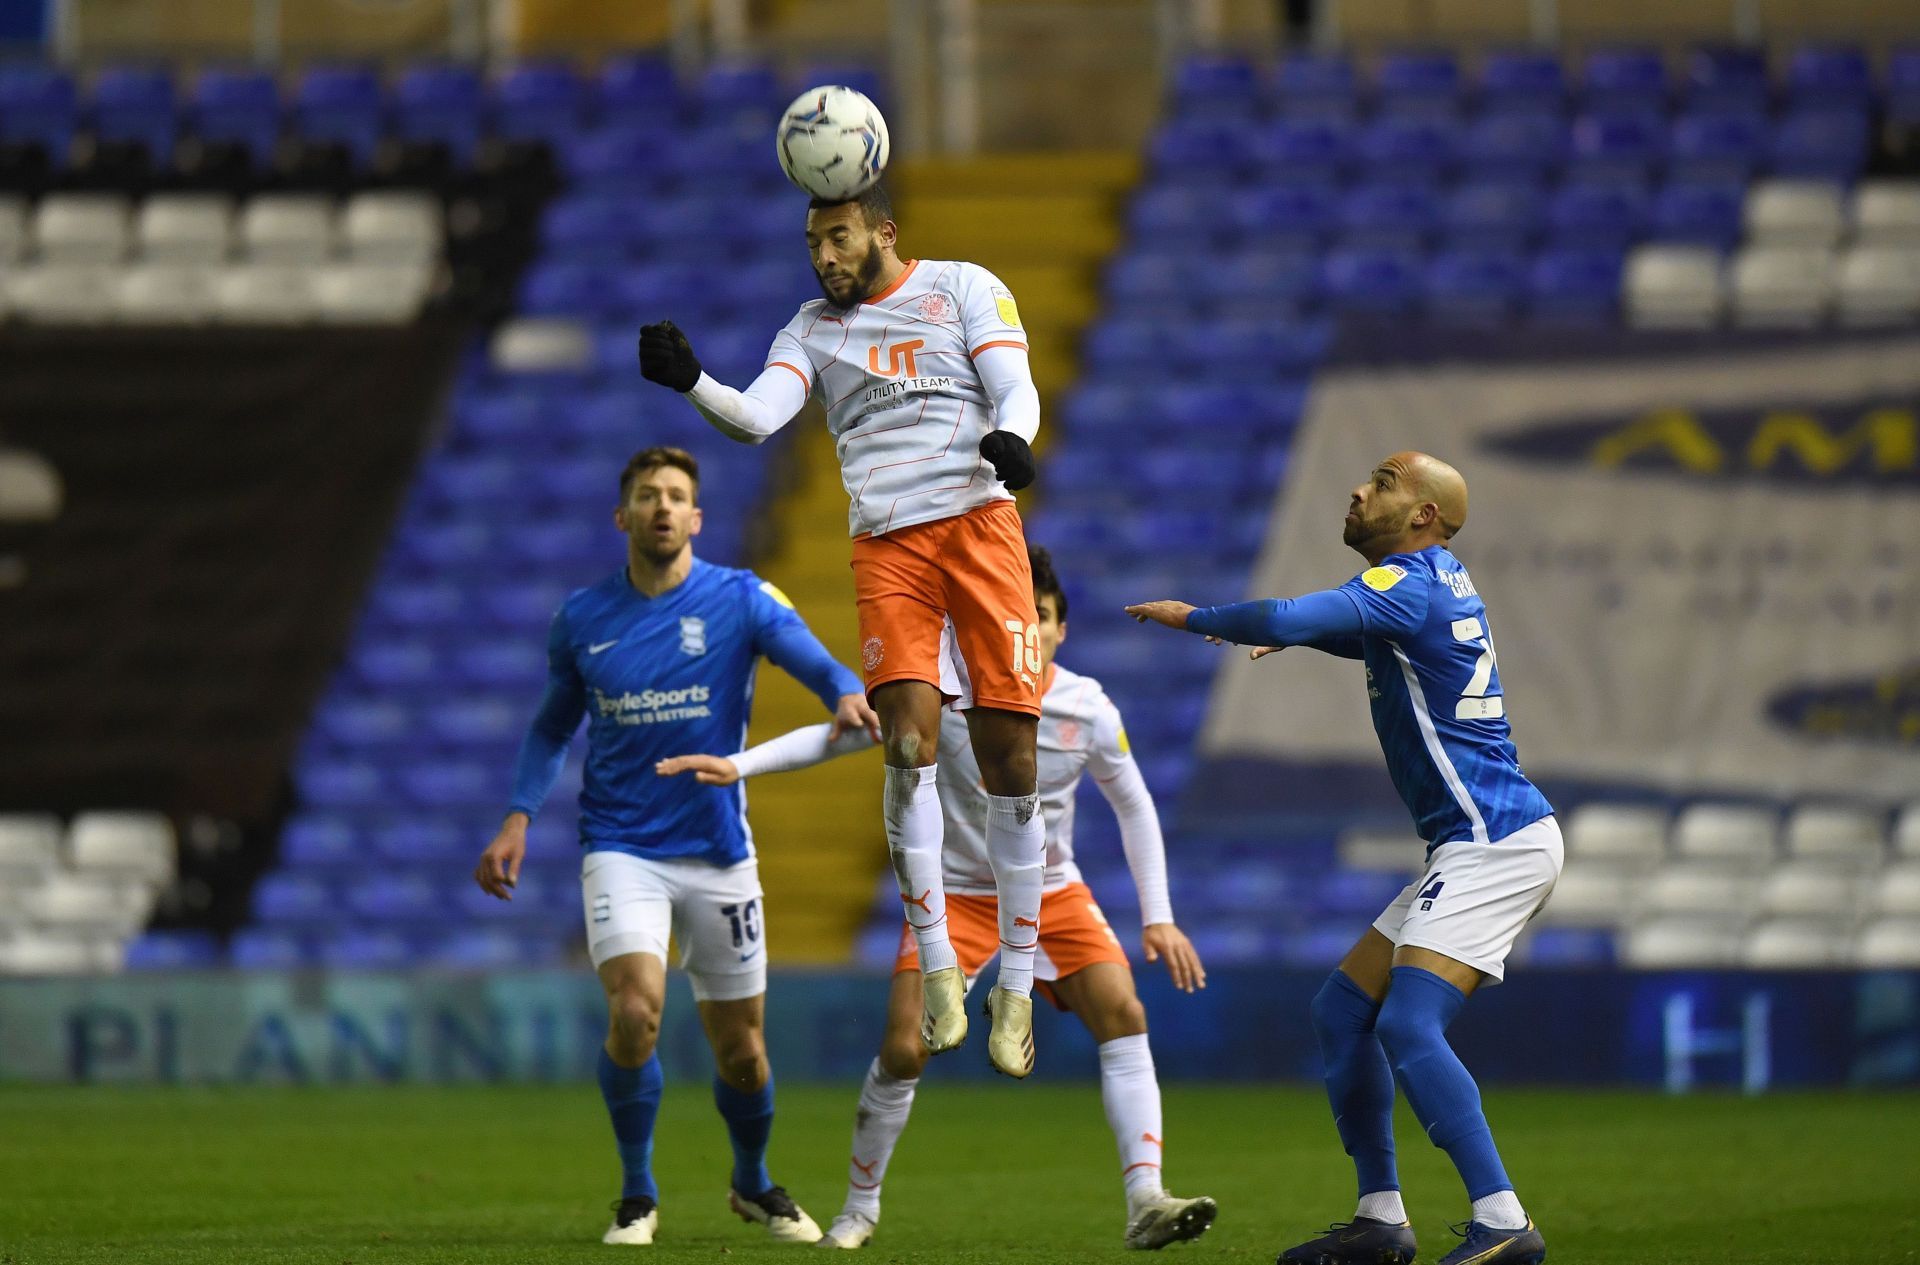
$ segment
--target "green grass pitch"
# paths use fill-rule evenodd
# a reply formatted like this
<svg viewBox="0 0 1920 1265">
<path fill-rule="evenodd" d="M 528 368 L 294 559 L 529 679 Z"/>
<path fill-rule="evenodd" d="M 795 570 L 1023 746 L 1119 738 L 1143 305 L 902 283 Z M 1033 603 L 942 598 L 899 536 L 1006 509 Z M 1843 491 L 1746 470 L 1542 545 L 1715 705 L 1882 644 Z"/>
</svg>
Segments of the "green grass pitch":
<svg viewBox="0 0 1920 1265">
<path fill-rule="evenodd" d="M 0 1089 L 0 1262 L 11 1265 L 69 1262 L 285 1262 L 356 1265 L 408 1262 L 582 1262 L 643 1253 L 663 1262 L 750 1260 L 811 1250 L 771 1245 L 725 1210 L 727 1143 L 704 1086 L 670 1085 L 655 1154 L 664 1220 L 654 1249 L 599 1246 L 618 1173 L 596 1090 L 587 1087 L 262 1090 Z M 1883 1262 L 1920 1260 L 1920 1094 L 1785 1094 L 1757 1099 L 1493 1090 L 1489 1113 L 1521 1193 L 1559 1262 Z M 875 1262 L 1074 1262 L 1125 1259 L 1117 1166 L 1094 1084 L 956 1085 L 927 1083 L 888 1180 L 882 1231 L 863 1259 Z M 1259 1262 L 1352 1209 L 1352 1177 L 1315 1088 L 1173 1085 L 1166 1092 L 1169 1186 L 1218 1198 L 1221 1218 L 1206 1238 L 1168 1251 L 1190 1261 Z M 840 1205 L 855 1087 L 782 1086 L 771 1169 L 823 1226 Z M 1444 1157 L 1423 1142 L 1402 1109 L 1402 1174 L 1425 1262 L 1452 1248 L 1445 1222 L 1462 1219 L 1465 1200 Z"/>
</svg>

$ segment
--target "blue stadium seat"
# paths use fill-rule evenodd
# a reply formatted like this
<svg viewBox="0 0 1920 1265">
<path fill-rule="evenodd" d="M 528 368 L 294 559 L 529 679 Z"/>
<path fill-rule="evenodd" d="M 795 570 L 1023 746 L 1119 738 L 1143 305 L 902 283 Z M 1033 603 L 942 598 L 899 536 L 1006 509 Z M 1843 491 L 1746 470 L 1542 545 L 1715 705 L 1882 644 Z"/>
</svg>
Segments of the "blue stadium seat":
<svg viewBox="0 0 1920 1265">
<path fill-rule="evenodd" d="M 366 970 L 397 969 L 411 965 L 415 955 L 406 937 L 395 931 L 351 928 L 333 932 L 321 938 L 316 947 L 315 958 L 319 965 L 335 970 Z"/>
<path fill-rule="evenodd" d="M 1556 115 L 1532 114 L 1484 116 L 1467 129 L 1459 154 L 1466 168 L 1478 178 L 1514 178 L 1541 179 L 1560 167 L 1568 149 L 1568 126 Z"/>
<path fill-rule="evenodd" d="M 1649 199 L 1644 186 L 1634 182 L 1607 180 L 1589 183 L 1568 183 L 1555 194 L 1549 207 L 1548 220 L 1555 244 L 1571 247 L 1608 247 L 1618 249 L 1634 241 L 1642 232 L 1646 223 Z"/>
<path fill-rule="evenodd" d="M 513 922 L 544 924 L 550 928 L 579 926 L 580 898 L 577 876 L 565 883 L 551 882 L 544 872 L 523 870 L 511 902 L 503 902 L 487 893 L 469 879 L 455 884 L 451 906 L 459 913 L 483 923 L 499 924 Z"/>
<path fill-rule="evenodd" d="M 1616 957 L 1614 935 L 1610 931 L 1590 928 L 1544 927 L 1532 934 L 1525 943 L 1525 961 L 1530 966 L 1556 968 L 1601 968 L 1614 966 Z"/>
<path fill-rule="evenodd" d="M 792 96 L 781 89 L 777 74 L 771 66 L 758 62 L 723 62 L 710 64 L 701 74 L 693 90 L 704 117 L 710 119 L 730 119 L 743 116 L 763 130 L 774 121 L 774 114 L 788 103 Z"/>
<path fill-rule="evenodd" d="M 1163 235 L 1186 236 L 1205 229 L 1218 210 L 1216 197 L 1185 187 L 1164 187 L 1146 190 L 1134 198 L 1128 210 L 1127 219 L 1131 234 L 1136 241 Z"/>
<path fill-rule="evenodd" d="M 1322 285 L 1330 306 L 1339 314 L 1377 317 L 1406 315 L 1413 309 L 1420 291 L 1420 262 L 1418 254 L 1406 250 L 1380 249 L 1338 249 L 1327 254 L 1322 269 Z"/>
<path fill-rule="evenodd" d="M 1585 113 L 1574 121 L 1570 135 L 1570 179 L 1643 178 L 1665 157 L 1669 129 L 1664 113 L 1655 108 L 1618 108 Z"/>
<path fill-rule="evenodd" d="M 1355 158 L 1354 133 L 1350 124 L 1335 118 L 1289 117 L 1277 120 L 1255 134 L 1253 156 L 1268 171 L 1294 179 L 1306 177 L 1326 179 L 1333 178 L 1350 166 Z"/>
<path fill-rule="evenodd" d="M 371 67 L 341 64 L 309 67 L 302 76 L 295 93 L 294 112 L 299 132 L 308 139 L 333 142 L 346 146 L 360 166 L 370 163 L 383 133 L 384 102 L 380 77 Z"/>
<path fill-rule="evenodd" d="M 1336 224 L 1340 200 L 1331 185 L 1316 183 L 1280 183 L 1236 191 L 1226 202 L 1223 217 L 1216 212 L 1241 240 L 1269 248 L 1309 248 L 1316 245 Z"/>
<path fill-rule="evenodd" d="M 1106 292 L 1114 301 L 1153 304 L 1178 299 L 1186 293 L 1190 283 L 1190 275 L 1184 262 L 1179 256 L 1161 253 L 1139 253 L 1122 256 L 1109 266 L 1106 276 Z"/>
<path fill-rule="evenodd" d="M 435 812 L 418 816 L 399 816 L 378 822 L 366 831 L 367 845 L 375 856 L 385 862 L 433 867 L 453 864 L 476 855 L 485 840 L 476 838 L 477 832 L 464 829 L 444 813 Z M 497 794 L 504 795 L 504 774 Z"/>
<path fill-rule="evenodd" d="M 408 555 L 432 567 L 449 566 L 486 562 L 497 555 L 494 534 L 484 522 L 466 521 L 451 521 L 410 526 L 399 540 Z"/>
<path fill-rule="evenodd" d="M 546 658 L 544 645 L 527 637 L 493 638 L 477 638 L 453 652 L 452 661 L 457 679 L 463 686 L 480 689 L 538 690 L 546 677 Z M 599 578 L 605 569 L 595 566 L 583 566 L 575 569 L 583 584 Z"/>
<path fill-rule="evenodd" d="M 1830 180 L 1839 183 L 1850 183 L 1864 171 L 1870 146 L 1870 121 L 1864 112 L 1828 109 L 1796 112 L 1779 121 L 1773 133 L 1769 167 L 1776 176 Z"/>
<path fill-rule="evenodd" d="M 1270 318 L 1266 319 L 1227 319 L 1196 322 L 1170 332 L 1181 362 L 1195 367 L 1205 373 L 1264 378 L 1303 375 L 1321 360 L 1331 338 L 1327 323 Z M 1163 355 L 1169 333 L 1164 327 L 1152 327 Z M 1311 268 L 1311 262 L 1302 260 L 1302 268 Z"/>
<path fill-rule="evenodd" d="M 618 263 L 628 257 L 630 237 L 640 228 L 630 206 L 614 196 L 583 195 L 557 200 L 548 207 L 542 222 L 541 239 L 547 257 L 552 260 L 600 266 Z"/>
<path fill-rule="evenodd" d="M 1274 95 L 1282 107 L 1333 105 L 1351 105 L 1356 96 L 1356 81 L 1352 64 L 1345 55 L 1334 53 L 1290 52 L 1282 55 L 1275 64 L 1272 85 Z"/>
<path fill-rule="evenodd" d="M 70 78 L 58 68 L 35 63 L 0 66 L 0 141 L 41 144 L 55 165 L 63 164 L 78 120 L 75 88 Z"/>
<path fill-rule="evenodd" d="M 1349 247 L 1395 246 L 1419 248 L 1436 231 L 1439 221 L 1439 208 L 1433 192 L 1421 183 L 1384 183 L 1357 185 L 1348 191 L 1341 203 L 1339 221 L 1342 244 Z"/>
<path fill-rule="evenodd" d="M 602 64 L 599 77 L 598 93 L 605 116 L 614 121 L 626 120 L 657 126 L 659 120 L 672 114 L 676 107 L 677 89 L 670 61 L 656 53 L 625 53 L 608 58 Z"/>
<path fill-rule="evenodd" d="M 1886 113 L 1890 121 L 1902 124 L 1920 123 L 1920 46 L 1909 45 L 1895 48 L 1888 53 L 1884 84 Z"/>
<path fill-rule="evenodd" d="M 1529 315 L 1537 324 L 1587 328 L 1609 325 L 1614 319 L 1618 307 L 1622 262 L 1619 250 L 1588 248 L 1547 249 L 1535 258 L 1528 275 Z"/>
<path fill-rule="evenodd" d="M 1213 292 L 1224 304 L 1244 313 L 1251 306 L 1268 316 L 1289 314 L 1294 307 L 1309 307 L 1317 301 L 1321 291 L 1321 278 L 1315 254 L 1307 249 L 1250 251 L 1224 257 L 1230 261 L 1212 280 Z"/>
<path fill-rule="evenodd" d="M 388 790 L 382 767 L 369 759 L 348 757 L 337 759 L 309 759 L 296 769 L 295 778 L 304 806 L 314 809 L 350 809 L 377 806 L 385 802 Z"/>
<path fill-rule="evenodd" d="M 1256 131 L 1253 127 L 1237 120 L 1208 118 L 1200 119 L 1181 118 L 1164 124 L 1148 142 L 1149 160 L 1155 168 L 1183 180 L 1236 173 L 1250 164 Z"/>
<path fill-rule="evenodd" d="M 592 319 L 609 313 L 611 295 L 606 265 L 580 261 L 577 255 L 556 261 L 538 264 L 523 276 L 516 310 L 523 315 L 558 315 Z M 556 223 L 550 215 L 548 225 Z"/>
<path fill-rule="evenodd" d="M 246 146 L 257 164 L 270 161 L 281 131 L 281 106 L 277 84 L 270 73 L 255 68 L 213 68 L 203 71 L 195 82 L 191 109 L 194 132 L 205 141 L 234 141 Z"/>
<path fill-rule="evenodd" d="M 1250 961 L 1280 962 L 1288 966 L 1303 969 L 1330 968 L 1338 964 L 1370 923 L 1363 912 L 1355 915 L 1351 925 L 1319 928 L 1281 934 L 1279 945 L 1263 945 L 1261 956 Z"/>
<path fill-rule="evenodd" d="M 314 720 L 315 731 L 340 747 L 353 750 L 408 745 L 419 737 L 412 716 L 406 707 L 389 699 L 334 696 L 326 700 L 316 712 Z"/>
<path fill-rule="evenodd" d="M 248 927 L 236 931 L 228 947 L 228 960 L 233 967 L 244 970 L 288 970 L 299 969 L 311 964 L 311 959 L 302 936 L 285 930 L 274 928 Z"/>
<path fill-rule="evenodd" d="M 375 589 L 370 601 L 369 615 L 396 630 L 447 628 L 466 624 L 470 618 L 468 594 L 464 587 L 449 581 L 414 584 L 382 584 Z"/>
<path fill-rule="evenodd" d="M 1658 51 L 1645 48 L 1622 47 L 1596 49 L 1586 56 L 1582 76 L 1582 94 L 1589 108 L 1626 102 L 1661 107 L 1665 105 L 1669 91 L 1664 60 Z"/>
<path fill-rule="evenodd" d="M 161 67 L 124 65 L 104 68 L 94 80 L 90 102 L 94 134 L 102 140 L 130 140 L 145 144 L 152 159 L 162 163 L 169 159 L 176 128 L 174 82 L 170 71 Z"/>
<path fill-rule="evenodd" d="M 544 628 L 568 593 L 568 586 L 562 583 L 537 580 L 517 583 L 507 582 L 490 586 L 477 597 L 476 605 L 480 613 L 504 628 L 523 628 L 538 632 Z M 590 485 L 602 502 L 610 502 L 614 491 L 611 479 L 603 477 Z"/>
<path fill-rule="evenodd" d="M 1738 182 L 1700 183 L 1676 183 L 1664 187 L 1657 196 L 1653 208 L 1652 237 L 1663 242 L 1679 242 L 1709 245 L 1724 252 L 1737 245 L 1742 235 L 1746 187 Z"/>
<path fill-rule="evenodd" d="M 1160 323 L 1144 320 L 1103 321 L 1090 330 L 1083 344 L 1085 367 L 1091 373 L 1110 378 L 1136 378 L 1142 381 L 1151 381 L 1165 372 L 1165 362 L 1169 352 L 1170 333 Z"/>
<path fill-rule="evenodd" d="M 1377 93 L 1387 106 L 1396 101 L 1454 102 L 1460 94 L 1460 72 L 1451 52 L 1438 50 L 1387 52 L 1382 55 L 1376 67 L 1374 82 Z"/>
<path fill-rule="evenodd" d="M 468 67 L 445 64 L 426 63 L 409 66 L 396 81 L 393 91 L 396 133 L 407 140 L 444 143 L 459 162 L 470 161 L 485 130 L 484 91 L 478 75 Z"/>
<path fill-rule="evenodd" d="M 1463 326 L 1497 326 L 1507 323 L 1516 311 L 1525 283 L 1525 269 L 1518 254 L 1485 252 L 1450 251 L 1439 254 L 1429 264 L 1425 279 L 1426 309 L 1432 318 L 1444 324 Z"/>
<path fill-rule="evenodd" d="M 279 856 L 281 864 L 291 869 L 346 867 L 364 863 L 366 855 L 360 834 L 349 815 L 329 813 L 300 813 L 289 819 L 282 833 Z"/>
<path fill-rule="evenodd" d="M 1755 170 L 1768 148 L 1769 122 L 1765 115 L 1749 111 L 1718 110 L 1713 112 L 1685 114 L 1674 121 L 1670 149 L 1670 174 L 1675 177 L 1691 179 L 1736 179 L 1744 182 Z"/>
<path fill-rule="evenodd" d="M 1686 66 L 1686 87 L 1687 103 L 1691 109 L 1730 108 L 1752 110 L 1766 110 L 1771 94 L 1765 51 L 1744 47 L 1708 46 L 1690 50 Z"/>
<path fill-rule="evenodd" d="M 342 894 L 344 906 L 348 912 L 365 923 L 403 925 L 430 920 L 443 915 L 445 906 L 439 886 L 422 875 L 408 871 L 378 871 L 348 883 Z"/>
<path fill-rule="evenodd" d="M 547 422 L 541 400 L 529 393 L 506 391 L 495 393 L 468 393 L 456 402 L 457 434 L 478 443 L 512 445 L 517 442 L 537 438 L 544 434 Z"/>
<path fill-rule="evenodd" d="M 832 84 L 851 88 L 864 94 L 884 111 L 891 106 L 886 84 L 880 73 L 868 65 L 842 62 L 811 63 L 802 69 L 799 82 L 809 85 Z"/>
<path fill-rule="evenodd" d="M 177 970 L 215 967 L 223 963 L 225 955 L 215 934 L 204 930 L 148 930 L 128 944 L 124 966 L 129 970 Z"/>
<path fill-rule="evenodd" d="M 1221 115 L 1251 114 L 1259 109 L 1261 102 L 1261 84 L 1258 72 L 1250 59 L 1230 54 L 1190 56 L 1174 69 L 1172 94 L 1176 110 L 1185 113 Z"/>
<path fill-rule="evenodd" d="M 263 876 L 254 887 L 251 903 L 253 916 L 257 921 L 288 926 L 302 926 L 332 922 L 338 917 L 338 905 L 331 885 L 312 875 L 281 872 Z"/>
<path fill-rule="evenodd" d="M 493 126 L 500 135 L 516 139 L 553 140 L 571 136 L 587 126 L 592 106 L 587 85 L 570 60 L 542 60 L 515 65 L 493 83 Z"/>
<path fill-rule="evenodd" d="M 1424 116 L 1384 115 L 1367 126 L 1359 137 L 1358 150 L 1362 163 L 1374 170 L 1377 177 L 1405 180 L 1418 178 L 1437 179 L 1447 174 L 1455 163 L 1459 129 L 1457 124 Z"/>
<path fill-rule="evenodd" d="M 419 639 L 390 638 L 357 647 L 351 655 L 351 665 L 356 676 L 367 685 L 376 689 L 401 689 L 423 687 L 437 680 L 442 665 L 431 644 Z"/>
<path fill-rule="evenodd" d="M 524 703 L 517 706 L 496 699 L 468 697 L 449 701 L 429 710 L 426 717 L 425 731 L 446 748 L 470 746 L 517 746 L 528 720 Z"/>
<path fill-rule="evenodd" d="M 1538 236 L 1545 217 L 1545 198 L 1538 186 L 1530 181 L 1518 182 L 1489 180 L 1462 184 L 1450 193 L 1440 215 L 1447 241 L 1458 249 L 1519 250 L 1529 247 Z"/>
<path fill-rule="evenodd" d="M 1551 52 L 1531 50 L 1505 50 L 1489 53 L 1482 63 L 1477 88 L 1484 108 L 1491 111 L 1558 112 L 1564 104 L 1567 88 L 1560 59 Z"/>
<path fill-rule="evenodd" d="M 496 503 L 512 496 L 522 485 L 525 474 L 524 464 L 510 456 L 501 454 L 491 456 L 449 455 L 436 458 L 424 473 L 423 482 L 431 493 L 430 502 L 437 505 L 468 505 L 486 502 Z M 494 433 L 488 437 L 497 441 L 500 437 Z"/>
<path fill-rule="evenodd" d="M 1352 870 L 1336 870 L 1320 876 L 1313 894 L 1313 907 L 1322 912 L 1337 915 L 1360 915 L 1369 919 L 1375 916 L 1394 900 L 1406 884 L 1401 877 L 1373 872 Z"/>
<path fill-rule="evenodd" d="M 1857 46 L 1813 45 L 1795 49 L 1787 64 L 1787 92 L 1795 108 L 1832 108 L 1860 111 L 1866 110 L 1873 88 L 1872 75 L 1866 56 Z"/>
<path fill-rule="evenodd" d="M 516 970 L 559 965 L 565 956 L 558 937 L 533 935 L 496 927 L 481 927 L 453 931 L 431 942 L 424 954 L 426 964 L 449 970 Z"/>
</svg>

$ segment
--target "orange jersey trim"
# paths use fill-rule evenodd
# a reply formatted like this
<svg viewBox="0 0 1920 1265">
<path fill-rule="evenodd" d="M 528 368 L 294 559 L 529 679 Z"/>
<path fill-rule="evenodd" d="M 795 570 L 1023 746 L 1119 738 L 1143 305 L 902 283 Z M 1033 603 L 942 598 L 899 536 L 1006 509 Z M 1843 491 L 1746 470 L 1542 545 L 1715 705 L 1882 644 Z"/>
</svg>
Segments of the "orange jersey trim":
<svg viewBox="0 0 1920 1265">
<path fill-rule="evenodd" d="M 786 369 L 800 378 L 806 390 L 811 393 L 811 383 L 806 374 L 795 366 L 786 362 L 775 361 L 770 363 L 767 367 L 778 367 Z"/>
<path fill-rule="evenodd" d="M 987 350 L 998 347 L 1011 347 L 1024 351 L 1028 351 L 1028 344 L 1015 340 L 998 340 L 985 343 L 969 352 L 970 357 L 977 358 L 979 354 Z"/>
<path fill-rule="evenodd" d="M 896 280 L 882 291 L 862 301 L 867 304 L 876 304 L 882 302 L 901 288 L 917 268 L 919 261 L 915 259 L 907 262 L 907 266 Z"/>
</svg>

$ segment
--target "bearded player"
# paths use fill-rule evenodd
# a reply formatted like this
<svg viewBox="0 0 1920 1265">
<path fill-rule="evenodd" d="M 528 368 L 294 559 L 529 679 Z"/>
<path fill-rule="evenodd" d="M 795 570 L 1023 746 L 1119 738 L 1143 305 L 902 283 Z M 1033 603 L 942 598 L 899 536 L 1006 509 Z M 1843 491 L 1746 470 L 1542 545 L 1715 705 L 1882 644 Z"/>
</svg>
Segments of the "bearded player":
<svg viewBox="0 0 1920 1265">
<path fill-rule="evenodd" d="M 1458 470 L 1424 453 L 1402 452 L 1384 459 L 1351 494 L 1342 537 L 1369 565 L 1345 585 L 1299 597 L 1196 609 L 1182 602 L 1155 601 L 1126 608 L 1135 618 L 1261 649 L 1306 646 L 1365 663 L 1372 718 L 1393 781 L 1428 846 L 1424 876 L 1404 889 L 1346 955 L 1310 1007 L 1337 1131 L 1357 1170 L 1360 1198 L 1354 1219 L 1283 1252 L 1280 1265 L 1405 1265 L 1417 1252 L 1399 1188 L 1392 1125 L 1396 1080 L 1432 1143 L 1446 1152 L 1464 1181 L 1472 1208 L 1462 1242 L 1438 1265 L 1536 1265 L 1547 1255 L 1544 1240 L 1520 1204 L 1496 1148 L 1475 1082 L 1444 1035 L 1476 987 L 1501 982 L 1505 959 L 1524 926 L 1545 904 L 1561 870 L 1564 845 L 1550 804 L 1520 770 L 1508 722 L 1486 606 L 1449 543 L 1467 521 L 1468 490 Z"/>
<path fill-rule="evenodd" d="M 1078 871 L 1073 852 L 1075 793 L 1083 775 L 1091 775 L 1119 819 L 1121 840 L 1142 908 L 1142 945 L 1148 962 L 1164 960 L 1176 986 L 1188 992 L 1205 985 L 1204 969 L 1191 943 L 1173 922 L 1160 826 L 1151 796 L 1130 749 L 1119 713 L 1098 682 L 1058 666 L 1053 659 L 1067 632 L 1067 601 L 1045 549 L 1031 549 L 1042 663 L 1042 712 L 1039 728 L 1039 793 L 1048 826 L 1043 924 L 1037 967 L 1042 990 L 1055 1005 L 1076 1015 L 1098 1042 L 1103 1100 L 1119 1153 L 1127 1211 L 1125 1243 L 1133 1248 L 1156 1248 L 1202 1235 L 1218 1213 L 1213 1199 L 1172 1197 L 1162 1185 L 1163 1112 L 1145 1021 L 1125 952 Z M 884 1171 L 905 1128 L 928 1052 L 919 1032 L 920 972 L 914 937 L 906 930 L 897 956 L 885 1037 L 861 1087 L 845 1206 L 817 1246 L 853 1249 L 868 1244 L 878 1223 Z M 940 793 L 945 822 L 944 863 L 953 941 L 969 980 L 984 968 L 998 947 L 992 878 L 981 835 L 986 801 L 958 712 L 943 715 Z M 682 756 L 658 764 L 663 776 L 693 771 L 704 784 L 727 786 L 747 776 L 799 768 L 872 744 L 865 734 L 823 724 L 795 731 L 732 757 Z M 965 686 L 955 675 L 948 691 L 964 698 Z"/>
<path fill-rule="evenodd" d="M 942 817 L 937 789 L 943 636 L 949 624 L 974 691 L 966 728 L 986 795 L 984 839 L 998 901 L 999 976 L 989 996 L 989 1056 L 995 1069 L 1018 1079 L 1032 1070 L 1031 996 L 1045 866 L 1045 829 L 1036 795 L 1036 731 L 1040 710 L 1042 664 L 1023 527 L 1011 494 L 1032 482 L 1039 408 L 1016 302 L 994 275 L 971 263 L 900 259 L 889 195 L 877 184 L 850 202 L 811 202 L 805 235 L 824 298 L 806 303 L 774 340 L 765 369 L 743 392 L 704 375 L 687 338 L 668 321 L 642 327 L 638 350 L 644 376 L 681 393 L 717 430 L 741 442 L 760 443 L 790 422 L 812 398 L 824 405 L 848 496 L 865 686 L 882 728 L 885 766 L 884 821 L 905 910 L 923 966 L 922 1032 L 933 1054 L 955 1048 L 966 1038 L 965 984 L 949 934 L 941 865 Z"/>
</svg>

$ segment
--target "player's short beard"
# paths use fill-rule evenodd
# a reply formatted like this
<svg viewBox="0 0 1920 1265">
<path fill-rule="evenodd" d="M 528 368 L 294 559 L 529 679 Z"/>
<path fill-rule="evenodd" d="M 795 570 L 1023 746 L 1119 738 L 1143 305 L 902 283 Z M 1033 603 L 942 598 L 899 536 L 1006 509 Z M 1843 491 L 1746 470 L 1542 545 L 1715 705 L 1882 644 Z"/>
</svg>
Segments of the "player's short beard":
<svg viewBox="0 0 1920 1265">
<path fill-rule="evenodd" d="M 1357 517 L 1343 524 L 1343 543 L 1350 548 L 1357 548 L 1368 541 L 1386 533 L 1387 525 L 1384 520 L 1377 520 L 1365 517 Z"/>
<path fill-rule="evenodd" d="M 854 283 L 848 299 L 843 303 L 828 288 L 826 278 L 816 275 L 823 292 L 829 303 L 837 307 L 850 307 L 864 300 L 875 292 L 878 280 L 884 267 L 884 261 L 877 242 L 874 242 L 856 267 L 845 270 L 851 274 Z"/>
</svg>

